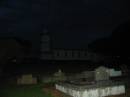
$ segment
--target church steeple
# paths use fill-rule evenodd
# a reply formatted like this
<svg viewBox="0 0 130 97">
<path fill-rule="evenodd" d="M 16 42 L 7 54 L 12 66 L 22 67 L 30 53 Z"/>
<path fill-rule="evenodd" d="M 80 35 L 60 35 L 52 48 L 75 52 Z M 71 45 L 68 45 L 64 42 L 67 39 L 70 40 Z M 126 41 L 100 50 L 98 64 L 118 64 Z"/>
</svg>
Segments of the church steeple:
<svg viewBox="0 0 130 97">
<path fill-rule="evenodd" d="M 44 29 L 42 33 L 41 34 L 41 51 L 43 52 L 50 51 L 50 38 L 49 33 L 47 29 Z"/>
<path fill-rule="evenodd" d="M 51 50 L 50 37 L 48 30 L 49 29 L 44 29 L 42 33 L 41 34 L 41 58 L 44 59 L 50 59 L 51 57 Z"/>
</svg>

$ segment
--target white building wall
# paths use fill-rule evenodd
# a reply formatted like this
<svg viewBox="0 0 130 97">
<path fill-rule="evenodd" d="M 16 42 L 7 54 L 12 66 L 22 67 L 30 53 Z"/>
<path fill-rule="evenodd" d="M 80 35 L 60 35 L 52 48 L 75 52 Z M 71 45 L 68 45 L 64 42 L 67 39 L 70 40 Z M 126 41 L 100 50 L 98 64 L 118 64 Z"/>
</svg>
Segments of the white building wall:
<svg viewBox="0 0 130 97">
<path fill-rule="evenodd" d="M 55 87 L 56 85 L 56 89 L 61 91 L 71 96 L 76 97 L 103 97 L 107 96 L 116 95 L 125 94 L 125 86 L 123 85 L 116 86 L 112 86 L 101 88 L 102 87 L 90 89 L 79 90 L 81 89 L 76 89 L 69 87 L 67 87 L 56 84 Z"/>
</svg>

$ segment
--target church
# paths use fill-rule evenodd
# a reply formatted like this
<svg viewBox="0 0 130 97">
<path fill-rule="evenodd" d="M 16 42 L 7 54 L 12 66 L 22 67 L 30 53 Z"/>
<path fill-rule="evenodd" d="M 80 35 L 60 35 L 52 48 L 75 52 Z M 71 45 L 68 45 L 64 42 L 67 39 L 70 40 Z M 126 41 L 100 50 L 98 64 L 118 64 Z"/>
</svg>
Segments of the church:
<svg viewBox="0 0 130 97">
<path fill-rule="evenodd" d="M 63 61 L 68 60 L 83 60 L 85 61 L 90 60 L 95 61 L 104 60 L 104 56 L 101 55 L 93 52 L 90 52 L 87 48 L 75 49 L 58 48 L 54 48 L 52 45 L 52 42 L 54 41 L 51 40 L 50 33 L 47 31 L 45 31 L 41 33 L 41 46 L 40 55 L 41 53 L 40 58 L 42 60 L 65 60 Z"/>
</svg>

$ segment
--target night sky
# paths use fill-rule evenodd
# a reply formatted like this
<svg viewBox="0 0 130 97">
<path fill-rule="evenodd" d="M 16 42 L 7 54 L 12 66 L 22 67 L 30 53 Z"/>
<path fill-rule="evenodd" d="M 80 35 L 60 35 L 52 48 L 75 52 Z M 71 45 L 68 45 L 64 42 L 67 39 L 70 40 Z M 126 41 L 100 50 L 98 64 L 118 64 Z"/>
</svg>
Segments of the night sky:
<svg viewBox="0 0 130 97">
<path fill-rule="evenodd" d="M 72 48 L 78 48 L 83 47 L 88 43 L 92 42 L 92 41 L 102 37 L 107 37 L 111 35 L 113 29 L 118 25 L 129 18 L 130 14 L 129 13 L 129 5 L 127 5 L 127 0 L 75 0 L 4 0 L 0 1 L 0 35 L 3 36 L 13 36 L 22 37 L 22 38 L 31 40 L 33 44 L 34 48 L 38 48 L 39 40 L 40 42 L 40 33 L 44 30 L 42 29 L 47 28 L 52 36 L 53 42 L 55 47 L 68 48 L 68 47 Z"/>
</svg>

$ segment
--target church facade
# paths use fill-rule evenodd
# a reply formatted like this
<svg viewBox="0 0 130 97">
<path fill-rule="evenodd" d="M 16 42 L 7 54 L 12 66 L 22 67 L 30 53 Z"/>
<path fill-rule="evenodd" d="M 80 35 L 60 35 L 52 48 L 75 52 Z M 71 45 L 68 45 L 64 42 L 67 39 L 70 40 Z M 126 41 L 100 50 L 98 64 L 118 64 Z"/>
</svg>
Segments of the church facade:
<svg viewBox="0 0 130 97">
<path fill-rule="evenodd" d="M 102 55 L 88 51 L 87 49 L 69 49 L 61 48 L 63 49 L 59 48 L 53 48 L 51 44 L 52 40 L 51 42 L 51 38 L 48 32 L 43 32 L 41 35 L 41 54 L 40 59 L 43 60 L 92 60 L 94 61 L 103 60 L 104 57 Z"/>
</svg>

